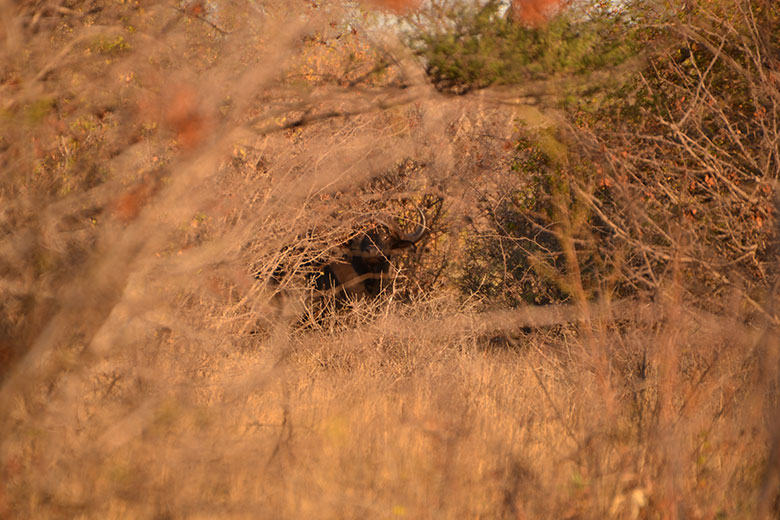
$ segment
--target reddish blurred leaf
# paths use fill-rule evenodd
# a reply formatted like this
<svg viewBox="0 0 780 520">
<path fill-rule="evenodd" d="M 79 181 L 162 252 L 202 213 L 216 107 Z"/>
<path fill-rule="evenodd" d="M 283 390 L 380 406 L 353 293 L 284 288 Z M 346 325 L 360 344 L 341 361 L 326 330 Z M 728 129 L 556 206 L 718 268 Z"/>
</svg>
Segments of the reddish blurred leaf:
<svg viewBox="0 0 780 520">
<path fill-rule="evenodd" d="M 132 187 L 126 192 L 117 198 L 112 205 L 111 212 L 115 217 L 124 222 L 129 222 L 137 218 L 140 212 L 150 199 L 159 189 L 159 184 L 152 179 L 146 179 Z"/>
<path fill-rule="evenodd" d="M 537 27 L 543 25 L 562 10 L 567 0 L 511 0 L 509 17 L 513 22 L 530 27 Z"/>
<path fill-rule="evenodd" d="M 206 132 L 206 118 L 200 106 L 196 91 L 188 86 L 181 86 L 175 92 L 165 112 L 165 122 L 176 134 L 176 140 L 183 149 L 192 149 L 199 145 L 204 139 Z"/>
<path fill-rule="evenodd" d="M 380 9 L 396 13 L 400 13 L 412 11 L 418 8 L 420 1 L 418 0 L 374 0 L 374 4 Z"/>
</svg>

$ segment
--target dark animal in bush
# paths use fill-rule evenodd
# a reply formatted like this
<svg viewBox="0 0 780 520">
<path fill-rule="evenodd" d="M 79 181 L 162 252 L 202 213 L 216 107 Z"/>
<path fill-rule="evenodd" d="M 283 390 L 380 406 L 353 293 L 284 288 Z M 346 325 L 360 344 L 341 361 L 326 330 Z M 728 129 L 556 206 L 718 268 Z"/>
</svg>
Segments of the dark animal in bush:
<svg viewBox="0 0 780 520">
<path fill-rule="evenodd" d="M 420 219 L 415 230 L 411 233 L 405 232 L 389 218 L 376 223 L 372 229 L 359 233 L 347 242 L 334 250 L 334 258 L 320 265 L 315 278 L 316 286 L 320 291 L 331 291 L 338 297 L 352 298 L 379 295 L 382 291 L 384 282 L 387 278 L 390 271 L 392 257 L 414 246 L 426 235 L 427 231 L 425 216 L 423 212 L 417 209 Z"/>
</svg>

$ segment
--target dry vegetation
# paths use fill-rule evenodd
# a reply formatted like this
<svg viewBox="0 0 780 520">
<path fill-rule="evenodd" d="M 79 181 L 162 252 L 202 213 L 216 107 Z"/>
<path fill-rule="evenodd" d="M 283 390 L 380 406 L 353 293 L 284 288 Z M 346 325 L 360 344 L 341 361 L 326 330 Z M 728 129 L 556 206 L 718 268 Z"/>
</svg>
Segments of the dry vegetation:
<svg viewBox="0 0 780 520">
<path fill-rule="evenodd" d="M 501 37 L 534 44 L 556 75 L 511 71 L 485 59 L 463 75 L 458 65 L 408 45 L 369 9 L 326 2 L 160 2 L 80 0 L 0 2 L 0 436 L 0 518 L 776 518 L 780 512 L 780 444 L 777 183 L 780 172 L 780 9 L 768 0 L 685 1 L 674 14 L 646 6 L 623 28 L 642 45 L 580 47 L 582 32 L 544 21 L 558 2 L 527 2 L 528 27 L 486 17 Z M 377 299 L 344 301 L 317 294 L 306 271 L 381 214 L 407 215 L 423 210 L 431 232 L 419 246 L 394 259 L 392 285 Z M 564 57 L 606 48 L 620 63 L 555 64 Z M 486 85 L 476 66 L 502 71 Z M 553 34 L 569 43 L 545 55 Z M 424 13 L 408 19 L 409 27 L 426 28 Z M 386 6 L 400 12 L 411 4 L 391 0 Z M 534 67 L 513 54 L 511 66 Z M 515 2 L 514 17 L 523 20 L 522 2 Z M 436 79 L 423 65 L 436 59 Z"/>
</svg>

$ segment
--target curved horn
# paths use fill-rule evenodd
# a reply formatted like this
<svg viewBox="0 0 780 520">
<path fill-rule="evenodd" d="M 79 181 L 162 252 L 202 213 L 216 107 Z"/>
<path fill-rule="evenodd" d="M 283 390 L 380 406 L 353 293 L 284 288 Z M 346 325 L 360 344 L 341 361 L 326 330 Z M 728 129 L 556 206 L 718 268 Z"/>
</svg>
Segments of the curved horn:
<svg viewBox="0 0 780 520">
<path fill-rule="evenodd" d="M 420 222 L 414 232 L 410 233 L 405 232 L 389 218 L 387 222 L 382 222 L 391 232 L 399 240 L 403 242 L 415 243 L 422 239 L 427 230 L 426 220 L 424 212 L 417 206 L 416 210 L 420 216 Z"/>
</svg>

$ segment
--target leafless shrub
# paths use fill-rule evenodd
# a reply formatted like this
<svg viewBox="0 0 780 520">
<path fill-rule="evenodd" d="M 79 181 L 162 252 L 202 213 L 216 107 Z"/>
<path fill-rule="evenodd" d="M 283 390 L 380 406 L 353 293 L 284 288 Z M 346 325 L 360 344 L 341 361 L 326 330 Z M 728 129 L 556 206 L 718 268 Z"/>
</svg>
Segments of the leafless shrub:
<svg viewBox="0 0 780 520">
<path fill-rule="evenodd" d="M 661 38 L 647 69 L 617 95 L 630 103 L 613 105 L 603 123 L 575 132 L 590 146 L 598 167 L 597 179 L 578 188 L 580 196 L 591 206 L 616 244 L 616 254 L 626 259 L 622 276 L 643 289 L 659 287 L 673 262 L 681 262 L 690 282 L 686 288 L 704 300 L 738 286 L 755 310 L 765 307 L 766 291 L 776 283 L 771 250 L 777 180 L 779 175 L 777 119 L 780 115 L 776 70 L 778 66 L 776 33 L 778 14 L 774 4 L 739 2 L 696 3 L 681 20 L 660 17 L 674 42 Z"/>
</svg>

